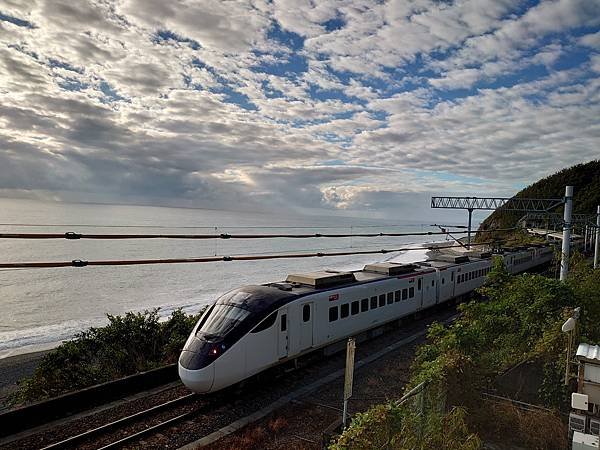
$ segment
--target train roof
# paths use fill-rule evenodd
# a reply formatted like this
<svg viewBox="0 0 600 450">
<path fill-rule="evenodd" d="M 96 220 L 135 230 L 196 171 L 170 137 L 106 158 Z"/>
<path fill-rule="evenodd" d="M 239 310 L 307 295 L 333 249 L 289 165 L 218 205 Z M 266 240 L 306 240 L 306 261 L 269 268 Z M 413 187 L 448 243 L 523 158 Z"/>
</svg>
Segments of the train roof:
<svg viewBox="0 0 600 450">
<path fill-rule="evenodd" d="M 350 271 L 341 271 L 329 270 L 312 272 L 298 273 L 288 275 L 285 281 L 272 283 L 265 285 L 274 288 L 300 295 L 321 290 L 327 290 L 336 287 L 344 287 L 383 279 L 400 277 L 404 276 L 408 277 L 433 271 L 428 267 L 422 267 L 417 264 L 407 264 L 391 262 L 382 262 L 378 263 L 367 264 L 362 270 Z"/>
</svg>

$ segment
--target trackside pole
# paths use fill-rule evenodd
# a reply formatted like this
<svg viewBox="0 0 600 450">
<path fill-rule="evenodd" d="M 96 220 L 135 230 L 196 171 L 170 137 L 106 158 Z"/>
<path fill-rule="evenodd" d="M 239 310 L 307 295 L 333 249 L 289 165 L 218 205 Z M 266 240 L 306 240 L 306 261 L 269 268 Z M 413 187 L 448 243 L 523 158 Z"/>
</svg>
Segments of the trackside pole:
<svg viewBox="0 0 600 450">
<path fill-rule="evenodd" d="M 573 186 L 566 186 L 564 202 L 564 218 L 562 246 L 562 251 L 560 273 L 560 280 L 563 281 L 567 278 L 570 252 L 571 230 L 572 225 L 571 222 L 573 199 Z"/>
<path fill-rule="evenodd" d="M 469 208 L 468 211 L 468 228 L 467 243 L 467 247 L 470 251 L 471 247 L 471 235 L 472 221 L 472 217 L 473 209 Z"/>
<path fill-rule="evenodd" d="M 347 412 L 348 399 L 352 396 L 353 378 L 354 365 L 355 347 L 355 341 L 352 337 L 348 339 L 347 345 L 347 349 L 345 375 L 344 391 L 343 400 L 343 411 L 342 424 L 344 430 L 346 427 L 348 413 Z"/>
<path fill-rule="evenodd" d="M 600 206 L 598 206 L 598 210 L 596 214 L 596 243 L 594 251 L 594 269 L 597 269 L 599 264 L 600 264 L 600 259 L 599 261 L 600 255 L 599 256 L 600 250 Z"/>
</svg>

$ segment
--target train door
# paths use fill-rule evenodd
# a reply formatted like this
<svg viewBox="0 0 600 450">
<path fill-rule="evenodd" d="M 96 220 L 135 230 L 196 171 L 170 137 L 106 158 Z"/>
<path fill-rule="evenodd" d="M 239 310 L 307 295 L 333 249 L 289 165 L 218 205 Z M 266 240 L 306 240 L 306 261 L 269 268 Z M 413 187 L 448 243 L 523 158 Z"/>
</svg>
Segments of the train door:
<svg viewBox="0 0 600 450">
<path fill-rule="evenodd" d="M 300 339 L 300 352 L 313 346 L 313 318 L 314 306 L 313 302 L 309 302 L 301 305 Z"/>
<path fill-rule="evenodd" d="M 287 307 L 279 310 L 278 331 L 278 358 L 280 359 L 284 358 L 288 356 L 289 345 L 288 328 L 289 328 L 288 311 Z"/>
<path fill-rule="evenodd" d="M 436 303 L 437 295 L 437 285 L 436 287 L 437 272 L 431 272 L 423 277 L 424 289 L 423 300 L 421 304 L 421 308 L 427 308 L 431 306 Z"/>
</svg>

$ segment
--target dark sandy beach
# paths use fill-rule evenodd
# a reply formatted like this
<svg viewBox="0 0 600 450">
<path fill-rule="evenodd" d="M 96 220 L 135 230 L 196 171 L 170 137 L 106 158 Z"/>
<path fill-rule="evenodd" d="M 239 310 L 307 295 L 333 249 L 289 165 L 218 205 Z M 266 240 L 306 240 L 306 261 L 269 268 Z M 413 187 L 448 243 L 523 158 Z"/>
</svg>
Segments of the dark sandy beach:
<svg viewBox="0 0 600 450">
<path fill-rule="evenodd" d="M 43 357 L 48 351 L 37 352 L 11 356 L 6 358 L 0 359 L 0 410 L 4 408 L 4 403 L 8 395 L 16 389 L 18 380 L 31 375 L 33 373 Z"/>
</svg>

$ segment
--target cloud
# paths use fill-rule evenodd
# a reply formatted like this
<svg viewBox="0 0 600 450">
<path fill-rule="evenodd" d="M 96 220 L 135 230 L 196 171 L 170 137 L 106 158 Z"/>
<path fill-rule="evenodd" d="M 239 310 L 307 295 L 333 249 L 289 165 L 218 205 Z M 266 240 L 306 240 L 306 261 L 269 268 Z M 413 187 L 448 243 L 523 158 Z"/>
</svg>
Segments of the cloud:
<svg viewBox="0 0 600 450">
<path fill-rule="evenodd" d="M 397 215 L 420 204 L 426 211 L 430 193 L 510 193 L 544 175 L 568 165 L 597 157 L 599 132 L 595 119 L 600 114 L 600 0 L 559 0 L 539 3 L 503 0 L 441 2 L 431 0 L 399 1 L 344 0 L 302 1 L 231 0 L 226 2 L 137 0 L 101 1 L 33 0 L 29 2 L 6 0 L 0 10 L 0 191 L 72 200 L 120 201 L 250 209 L 288 208 Z"/>
</svg>

